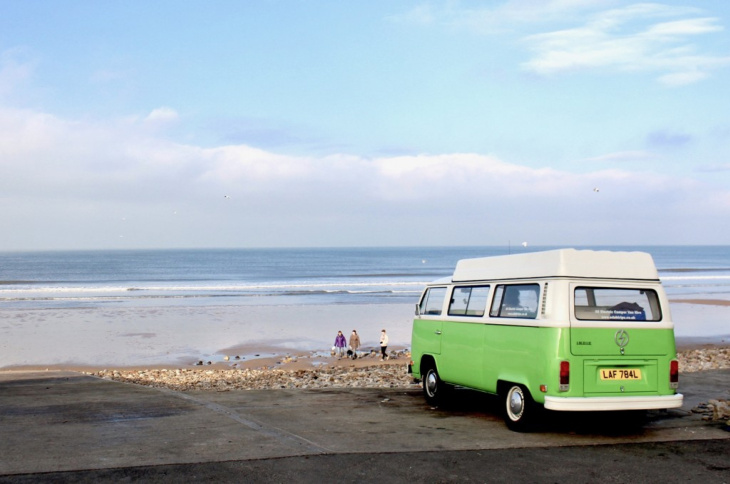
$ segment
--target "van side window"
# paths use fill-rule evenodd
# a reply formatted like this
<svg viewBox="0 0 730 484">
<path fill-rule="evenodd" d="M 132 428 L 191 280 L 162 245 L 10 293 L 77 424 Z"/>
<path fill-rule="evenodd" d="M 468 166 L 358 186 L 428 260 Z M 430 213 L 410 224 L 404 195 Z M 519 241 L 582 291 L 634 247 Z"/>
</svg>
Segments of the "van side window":
<svg viewBox="0 0 730 484">
<path fill-rule="evenodd" d="M 578 287 L 574 293 L 575 317 L 580 320 L 643 321 L 660 321 L 662 317 L 659 302 L 656 292 L 652 290 L 620 288 Z"/>
<path fill-rule="evenodd" d="M 420 314 L 425 315 L 441 315 L 443 304 L 446 294 L 446 287 L 435 287 L 433 288 L 428 288 L 421 301 L 420 308 Z"/>
<path fill-rule="evenodd" d="M 493 317 L 535 319 L 538 311 L 539 291 L 539 284 L 521 284 L 519 285 L 500 285 L 496 286 L 495 293 L 490 311 L 490 316 Z"/>
<path fill-rule="evenodd" d="M 448 315 L 453 316 L 469 316 L 480 317 L 484 315 L 486 310 L 487 298 L 489 291 L 489 286 L 476 286 L 472 287 L 454 287 L 448 311 Z"/>
</svg>

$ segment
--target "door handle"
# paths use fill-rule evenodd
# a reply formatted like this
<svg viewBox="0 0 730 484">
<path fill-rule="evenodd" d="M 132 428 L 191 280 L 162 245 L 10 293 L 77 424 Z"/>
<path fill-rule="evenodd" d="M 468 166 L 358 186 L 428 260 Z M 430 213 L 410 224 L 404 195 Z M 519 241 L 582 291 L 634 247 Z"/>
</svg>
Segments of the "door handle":
<svg viewBox="0 0 730 484">
<path fill-rule="evenodd" d="M 442 334 L 441 330 L 436 330 L 435 333 L 436 335 L 440 335 Z"/>
</svg>

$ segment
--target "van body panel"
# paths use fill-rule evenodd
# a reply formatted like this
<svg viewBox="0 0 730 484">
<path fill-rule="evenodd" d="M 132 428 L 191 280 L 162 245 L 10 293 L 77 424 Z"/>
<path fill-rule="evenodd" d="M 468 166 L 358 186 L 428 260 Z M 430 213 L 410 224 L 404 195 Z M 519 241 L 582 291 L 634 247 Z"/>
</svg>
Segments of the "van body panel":
<svg viewBox="0 0 730 484">
<path fill-rule="evenodd" d="M 615 325 L 610 328 L 602 328 L 572 327 L 570 331 L 571 347 L 571 354 L 578 356 L 600 356 L 623 357 L 672 355 L 676 354 L 674 334 L 672 329 L 656 329 L 634 328 L 624 325 Z"/>
<path fill-rule="evenodd" d="M 418 347 L 423 354 L 439 355 L 441 353 L 442 331 L 443 322 L 439 319 L 414 319 L 412 338 L 412 347 Z"/>
<path fill-rule="evenodd" d="M 485 325 L 480 322 L 445 321 L 443 325 L 441 339 L 441 357 L 438 368 L 441 378 L 454 384 L 471 387 L 478 387 L 482 385 L 483 379 L 482 363 L 484 347 Z"/>
<path fill-rule="evenodd" d="M 497 393 L 499 382 L 513 382 L 525 384 L 529 388 L 534 388 L 533 385 L 548 384 L 553 378 L 557 378 L 559 362 L 555 357 L 555 349 L 559 347 L 562 333 L 566 330 L 560 328 L 516 326 L 504 326 L 496 324 L 489 324 L 485 336 L 485 350 L 483 363 L 485 376 L 482 390 L 492 393 Z M 542 394 L 535 391 L 534 399 L 541 403 Z"/>
</svg>

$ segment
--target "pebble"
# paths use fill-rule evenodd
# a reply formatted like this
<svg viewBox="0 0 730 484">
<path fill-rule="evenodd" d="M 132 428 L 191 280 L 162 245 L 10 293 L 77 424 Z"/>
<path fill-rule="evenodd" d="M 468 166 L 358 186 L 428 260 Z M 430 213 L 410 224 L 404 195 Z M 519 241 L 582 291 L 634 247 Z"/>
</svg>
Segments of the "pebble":
<svg viewBox="0 0 730 484">
<path fill-rule="evenodd" d="M 103 378 L 154 387 L 163 387 L 178 391 L 209 390 L 220 391 L 239 390 L 288 389 L 299 388 L 303 389 L 324 388 L 407 388 L 414 385 L 412 376 L 407 373 L 402 365 L 383 365 L 367 367 L 355 368 L 335 367 L 301 370 L 259 369 L 227 369 L 219 370 L 179 369 L 174 372 L 163 370 L 121 370 L 115 371 L 105 370 L 87 373 Z"/>
<path fill-rule="evenodd" d="M 718 369 L 725 369 L 730 368 L 730 347 L 708 348 L 678 351 L 679 368 L 681 373 L 686 373 Z"/>
<path fill-rule="evenodd" d="M 210 391 L 255 390 L 289 388 L 409 388 L 415 386 L 412 376 L 406 372 L 405 364 L 376 364 L 370 366 L 362 367 L 325 366 L 308 369 L 290 370 L 274 368 L 251 369 L 247 368 L 214 369 L 186 368 L 171 370 L 105 370 L 86 373 L 103 378 L 154 387 L 164 387 L 179 391 L 206 390 Z M 680 373 L 730 368 L 730 348 L 709 348 L 679 351 Z M 410 356 L 406 351 L 390 354 L 391 359 L 403 358 L 407 361 Z M 201 359 L 194 366 L 204 365 Z M 374 357 L 375 352 L 364 355 Z M 294 358 L 284 357 L 288 362 Z M 705 413 L 706 409 L 699 413 Z"/>
</svg>

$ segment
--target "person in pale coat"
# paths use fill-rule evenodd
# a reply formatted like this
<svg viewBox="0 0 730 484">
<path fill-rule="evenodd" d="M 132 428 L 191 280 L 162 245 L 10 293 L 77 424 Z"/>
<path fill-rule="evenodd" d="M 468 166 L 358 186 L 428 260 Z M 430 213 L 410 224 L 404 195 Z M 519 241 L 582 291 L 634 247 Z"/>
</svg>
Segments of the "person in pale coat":
<svg viewBox="0 0 730 484">
<path fill-rule="evenodd" d="M 349 348 L 352 352 L 352 357 L 353 359 L 357 358 L 357 352 L 361 345 L 359 336 L 355 330 L 353 330 L 350 336 L 349 343 Z"/>
<path fill-rule="evenodd" d="M 381 332 L 380 342 L 381 352 L 381 361 L 388 359 L 387 353 L 386 352 L 388 344 L 388 337 L 384 328 Z"/>
</svg>

